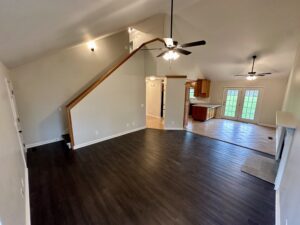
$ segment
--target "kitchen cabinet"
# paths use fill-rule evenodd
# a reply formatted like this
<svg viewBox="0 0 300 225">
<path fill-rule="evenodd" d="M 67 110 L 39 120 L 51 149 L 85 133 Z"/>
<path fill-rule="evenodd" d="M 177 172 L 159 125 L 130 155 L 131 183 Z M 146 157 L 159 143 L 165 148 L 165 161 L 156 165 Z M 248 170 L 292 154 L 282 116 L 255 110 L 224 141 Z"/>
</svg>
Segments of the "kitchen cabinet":
<svg viewBox="0 0 300 225">
<path fill-rule="evenodd" d="M 210 80 L 206 79 L 198 79 L 194 84 L 195 91 L 194 94 L 195 97 L 199 97 L 208 98 L 210 93 Z"/>
<path fill-rule="evenodd" d="M 216 109 L 221 106 L 219 105 L 193 105 L 192 108 L 192 117 L 194 120 L 205 121 L 214 118 L 216 113 Z"/>
</svg>

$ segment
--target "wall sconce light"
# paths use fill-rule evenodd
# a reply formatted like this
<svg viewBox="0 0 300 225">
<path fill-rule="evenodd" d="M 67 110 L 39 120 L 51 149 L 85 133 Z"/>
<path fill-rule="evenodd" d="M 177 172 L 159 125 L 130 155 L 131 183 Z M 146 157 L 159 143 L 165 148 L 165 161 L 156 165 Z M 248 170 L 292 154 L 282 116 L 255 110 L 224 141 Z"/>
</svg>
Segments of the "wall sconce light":
<svg viewBox="0 0 300 225">
<path fill-rule="evenodd" d="M 128 33 L 130 33 L 134 31 L 134 28 L 130 27 L 128 27 Z"/>
<path fill-rule="evenodd" d="M 96 45 L 94 41 L 91 41 L 87 43 L 89 49 L 93 52 L 95 51 Z"/>
</svg>

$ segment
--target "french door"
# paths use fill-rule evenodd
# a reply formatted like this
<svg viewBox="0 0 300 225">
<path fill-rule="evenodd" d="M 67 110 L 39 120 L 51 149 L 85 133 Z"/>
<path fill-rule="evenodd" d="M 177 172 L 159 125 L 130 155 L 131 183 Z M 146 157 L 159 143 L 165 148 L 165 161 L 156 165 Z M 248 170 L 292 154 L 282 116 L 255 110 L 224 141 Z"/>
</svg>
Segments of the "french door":
<svg viewBox="0 0 300 225">
<path fill-rule="evenodd" d="M 223 105 L 223 117 L 227 119 L 237 120 L 242 121 L 254 123 L 258 122 L 257 121 L 257 117 L 261 94 L 261 89 L 259 88 L 225 88 L 224 90 Z"/>
</svg>

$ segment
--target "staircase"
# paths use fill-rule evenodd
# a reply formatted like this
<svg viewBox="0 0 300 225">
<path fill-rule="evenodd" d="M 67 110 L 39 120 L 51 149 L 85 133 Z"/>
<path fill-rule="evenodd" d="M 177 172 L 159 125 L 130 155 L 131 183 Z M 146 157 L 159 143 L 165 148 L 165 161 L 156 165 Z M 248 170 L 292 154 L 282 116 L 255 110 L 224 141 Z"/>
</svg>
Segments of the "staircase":
<svg viewBox="0 0 300 225">
<path fill-rule="evenodd" d="M 62 135 L 62 137 L 65 143 L 68 147 L 70 150 L 72 148 L 71 143 L 71 139 L 69 134 L 66 134 Z"/>
<path fill-rule="evenodd" d="M 122 65 L 125 63 L 134 55 L 141 49 L 146 45 L 157 41 L 162 43 L 164 44 L 163 40 L 159 38 L 155 38 L 155 39 L 148 41 L 144 43 L 139 47 L 130 53 L 114 66 L 106 73 L 98 77 L 101 77 L 93 83 L 87 88 L 84 90 L 77 96 L 73 99 L 66 105 L 67 117 L 69 134 L 62 135 L 62 137 L 70 149 L 73 149 L 74 145 L 74 139 L 72 123 L 71 109 L 75 106 L 82 100 L 99 85 L 115 71 Z"/>
</svg>

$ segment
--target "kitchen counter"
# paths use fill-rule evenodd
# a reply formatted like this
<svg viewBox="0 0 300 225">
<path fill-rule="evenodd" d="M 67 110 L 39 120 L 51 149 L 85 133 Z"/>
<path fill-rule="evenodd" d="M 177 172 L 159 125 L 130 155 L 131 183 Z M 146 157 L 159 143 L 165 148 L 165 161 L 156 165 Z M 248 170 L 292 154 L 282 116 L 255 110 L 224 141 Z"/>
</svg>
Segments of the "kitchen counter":
<svg viewBox="0 0 300 225">
<path fill-rule="evenodd" d="M 216 108 L 221 107 L 221 105 L 213 104 L 195 104 L 193 105 L 192 106 L 192 117 L 194 120 L 205 121 L 215 117 L 216 112 Z"/>
</svg>

